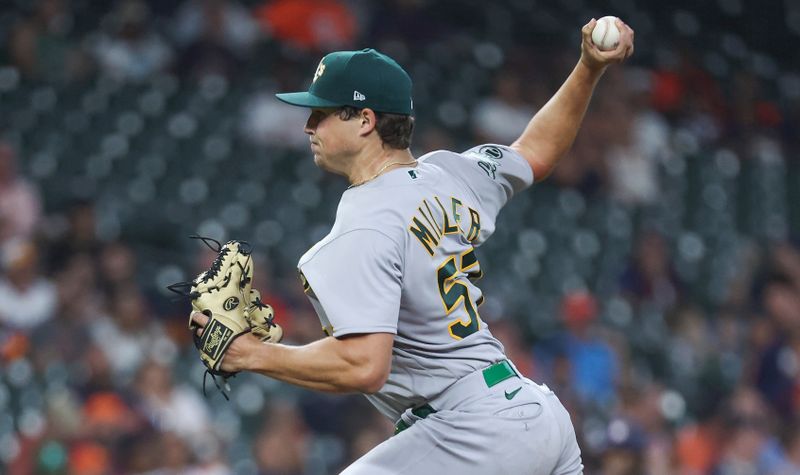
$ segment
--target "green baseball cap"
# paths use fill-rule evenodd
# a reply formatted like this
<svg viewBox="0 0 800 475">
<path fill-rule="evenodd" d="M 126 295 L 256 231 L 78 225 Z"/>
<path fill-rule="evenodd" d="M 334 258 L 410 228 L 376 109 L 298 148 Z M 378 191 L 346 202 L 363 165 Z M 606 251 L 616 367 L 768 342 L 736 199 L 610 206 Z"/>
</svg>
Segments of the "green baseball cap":
<svg viewBox="0 0 800 475">
<path fill-rule="evenodd" d="M 275 95 L 278 99 L 292 105 L 313 108 L 327 108 L 349 106 L 360 108 L 369 108 L 375 111 L 407 115 L 411 115 L 414 106 L 411 97 L 412 81 L 404 69 L 391 58 L 371 48 L 358 51 L 342 51 L 330 53 L 322 59 L 317 68 L 308 92 L 279 93 Z"/>
</svg>

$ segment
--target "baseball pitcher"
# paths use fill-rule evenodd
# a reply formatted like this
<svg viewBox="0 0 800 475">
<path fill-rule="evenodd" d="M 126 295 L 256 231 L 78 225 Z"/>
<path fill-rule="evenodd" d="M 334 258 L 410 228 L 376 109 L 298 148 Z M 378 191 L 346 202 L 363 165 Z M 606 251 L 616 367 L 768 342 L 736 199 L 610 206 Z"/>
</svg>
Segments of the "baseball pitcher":
<svg viewBox="0 0 800 475">
<path fill-rule="evenodd" d="M 305 292 L 319 315 L 326 337 L 305 346 L 266 343 L 237 323 L 236 340 L 203 339 L 215 369 L 225 374 L 248 370 L 313 390 L 363 393 L 379 411 L 396 422 L 395 434 L 342 472 L 348 475 L 442 474 L 579 474 L 584 468 L 569 415 L 552 391 L 521 376 L 479 314 L 483 295 L 476 283 L 483 273 L 475 249 L 493 234 L 497 214 L 513 196 L 548 175 L 573 142 L 596 85 L 608 65 L 622 61 L 633 53 L 633 31 L 619 19 L 620 43 L 611 51 L 601 51 L 591 41 L 594 19 L 583 27 L 580 60 L 556 94 L 541 108 L 515 143 L 479 145 L 464 152 L 434 151 L 415 159 L 409 149 L 413 125 L 412 79 L 393 59 L 372 49 L 332 52 L 320 61 L 308 92 L 277 94 L 278 99 L 311 111 L 305 128 L 316 165 L 347 178 L 351 186 L 343 193 L 331 232 L 300 258 L 298 267 Z M 198 338 L 206 325 L 215 324 L 224 339 L 225 319 L 213 312 L 191 314 Z M 206 281 L 231 269 L 243 275 L 230 256 L 204 277 Z"/>
</svg>

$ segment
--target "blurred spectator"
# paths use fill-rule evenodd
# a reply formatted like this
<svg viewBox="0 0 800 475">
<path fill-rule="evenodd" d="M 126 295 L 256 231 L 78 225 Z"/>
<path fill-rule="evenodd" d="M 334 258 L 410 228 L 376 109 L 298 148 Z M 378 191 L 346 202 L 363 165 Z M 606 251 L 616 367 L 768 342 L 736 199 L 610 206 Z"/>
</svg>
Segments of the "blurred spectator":
<svg viewBox="0 0 800 475">
<path fill-rule="evenodd" d="M 608 424 L 606 437 L 607 445 L 601 457 L 601 465 L 600 474 L 605 475 L 639 475 L 644 473 L 644 457 L 645 437 L 641 430 L 630 421 L 618 418 L 613 420 Z"/>
<path fill-rule="evenodd" d="M 260 475 L 301 475 L 305 473 L 306 456 L 310 439 L 300 415 L 295 406 L 286 402 L 275 401 L 269 407 L 268 412 L 263 419 L 265 422 L 253 445 L 253 450 Z"/>
<path fill-rule="evenodd" d="M 715 414 L 695 424 L 688 424 L 677 431 L 675 446 L 676 458 L 679 466 L 685 474 L 696 475 L 710 473 L 718 458 L 723 440 L 726 436 L 725 429 L 722 424 L 719 414 Z"/>
<path fill-rule="evenodd" d="M 522 94 L 522 76 L 509 72 L 495 76 L 492 94 L 478 103 L 472 113 L 472 126 L 478 143 L 487 143 L 510 144 L 519 137 L 536 111 L 533 107 L 526 103 Z"/>
<path fill-rule="evenodd" d="M 736 72 L 728 85 L 732 88 L 731 93 L 732 102 L 731 109 L 727 115 L 729 132 L 739 139 L 758 136 L 769 130 L 773 130 L 780 126 L 783 120 L 781 111 L 775 103 L 766 98 L 764 81 L 754 72 L 746 70 L 741 70 Z"/>
<path fill-rule="evenodd" d="M 645 231 L 638 238 L 633 256 L 621 278 L 621 287 L 623 291 L 634 303 L 647 302 L 663 310 L 679 302 L 681 295 L 682 286 L 678 277 L 671 265 L 671 257 L 664 237 L 655 231 Z"/>
<path fill-rule="evenodd" d="M 308 112 L 302 108 L 294 107 L 274 99 L 274 93 L 272 91 L 258 93 L 245 102 L 243 110 L 242 133 L 252 142 L 264 146 L 272 146 L 283 145 L 299 151 L 306 152 L 309 148 L 308 136 L 297 127 L 297 123 L 305 123 L 308 118 Z"/>
<path fill-rule="evenodd" d="M 777 272 L 784 274 L 790 281 L 796 292 L 800 292 L 800 249 L 787 242 L 773 244 L 770 248 L 768 257 L 770 266 Z"/>
<path fill-rule="evenodd" d="M 674 447 L 672 428 L 666 417 L 666 411 L 673 411 L 670 415 L 672 420 L 681 418 L 683 414 L 675 411 L 674 406 L 667 407 L 663 404 L 668 394 L 659 383 L 641 383 L 634 385 L 629 383 L 619 391 L 619 405 L 616 411 L 618 424 L 609 426 L 608 436 L 617 438 L 630 448 L 638 445 L 641 456 L 642 468 L 646 466 L 648 475 L 669 475 L 676 472 L 673 453 Z"/>
<path fill-rule="evenodd" d="M 713 132 L 715 128 L 713 124 L 726 115 L 726 99 L 723 95 L 722 87 L 712 75 L 698 65 L 693 51 L 688 48 L 676 48 L 670 62 L 665 60 L 663 65 L 658 65 L 653 69 L 650 102 L 655 110 L 669 119 L 687 116 L 694 118 L 696 123 L 708 122 L 711 127 L 706 131 Z M 702 134 L 709 138 L 713 138 L 713 134 Z M 709 117 L 698 122 L 698 117 Z M 695 133 L 702 131 L 694 128 Z"/>
<path fill-rule="evenodd" d="M 269 33 L 275 39 L 305 50 L 325 52 L 347 49 L 353 46 L 357 32 L 357 24 L 353 13 L 346 3 L 336 0 L 270 0 L 255 10 L 256 17 L 264 31 Z"/>
<path fill-rule="evenodd" d="M 76 475 L 103 475 L 109 473 L 112 467 L 112 457 L 108 450 L 100 444 L 88 441 L 74 445 L 69 452 L 69 473 Z"/>
<path fill-rule="evenodd" d="M 183 75 L 196 78 L 208 75 L 223 76 L 229 78 L 234 77 L 251 50 L 260 33 L 257 24 L 248 11 L 238 3 L 230 0 L 188 0 L 182 4 L 176 15 L 175 36 L 181 49 L 178 71 Z"/>
<path fill-rule="evenodd" d="M 800 149 L 800 96 L 800 88 L 796 87 L 791 93 L 784 96 L 783 106 L 784 108 L 784 120 L 781 126 L 781 142 L 787 147 L 787 155 L 790 159 L 793 157 L 798 157 Z"/>
<path fill-rule="evenodd" d="M 782 274 L 773 274 L 767 281 L 762 292 L 762 305 L 775 330 L 770 341 L 759 358 L 756 370 L 756 385 L 780 416 L 790 418 L 800 413 L 800 350 L 800 293 L 792 280 Z"/>
<path fill-rule="evenodd" d="M 126 80 L 143 80 L 166 69 L 172 59 L 173 54 L 170 47 L 150 25 L 149 8 L 146 3 L 139 0 L 124 0 L 116 5 L 111 17 L 113 27 L 110 33 L 104 33 L 98 38 L 93 50 L 95 58 L 103 72 L 115 78 Z"/>
<path fill-rule="evenodd" d="M 121 386 L 114 374 L 114 370 L 103 348 L 90 340 L 86 347 L 84 352 L 78 361 L 78 368 L 74 371 L 77 373 L 79 384 L 77 388 L 83 396 L 88 396 L 94 393 L 114 391 Z"/>
<path fill-rule="evenodd" d="M 614 124 L 614 131 L 606 136 L 614 137 L 616 142 L 608 151 L 605 158 L 610 186 L 611 195 L 620 202 L 635 207 L 653 203 L 660 193 L 657 172 L 657 163 L 654 156 L 649 155 L 644 148 L 648 145 L 636 143 L 632 128 L 633 111 L 627 103 L 616 98 L 613 100 L 601 101 L 606 124 Z"/>
<path fill-rule="evenodd" d="M 159 432 L 173 433 L 198 450 L 208 450 L 209 446 L 213 444 L 213 429 L 210 423 L 210 418 L 207 405 L 197 392 L 187 385 L 176 385 L 173 381 L 170 367 L 156 361 L 151 360 L 143 362 L 136 378 L 134 389 L 139 401 L 139 410 Z"/>
<path fill-rule="evenodd" d="M 621 203 L 635 207 L 654 203 L 661 195 L 658 166 L 671 158 L 672 149 L 669 143 L 672 131 L 663 116 L 654 112 L 648 102 L 652 84 L 650 75 L 643 71 L 633 68 L 629 71 L 608 71 L 618 76 L 614 81 L 610 81 L 607 87 L 614 91 L 606 91 L 605 97 L 615 99 L 606 101 L 598 101 L 597 120 L 603 121 L 599 133 L 593 137 L 595 144 L 599 141 L 605 142 L 608 148 L 605 152 L 605 165 L 611 196 Z"/>
<path fill-rule="evenodd" d="M 795 475 L 800 473 L 800 421 L 796 417 L 793 423 L 789 420 L 789 426 L 784 439 L 783 449 L 785 456 L 783 463 L 778 466 L 770 475 Z"/>
<path fill-rule="evenodd" d="M 158 438 L 158 445 L 164 471 L 168 473 L 186 473 L 194 470 L 192 453 L 184 440 L 177 435 L 171 432 L 162 432 Z"/>
<path fill-rule="evenodd" d="M 162 443 L 161 438 L 161 433 L 154 430 L 148 427 L 132 433 L 118 444 L 120 453 L 116 458 L 122 461 L 120 469 L 124 473 L 133 473 L 137 474 L 146 473 L 157 473 L 163 466 L 162 460 L 165 454 L 165 448 Z"/>
<path fill-rule="evenodd" d="M 144 424 L 143 420 L 139 417 L 120 393 L 113 391 L 99 391 L 89 395 L 84 402 L 82 409 L 82 421 L 81 432 L 88 437 L 111 444 L 135 433 L 142 428 Z"/>
<path fill-rule="evenodd" d="M 51 371 L 56 373 L 73 371 L 83 363 L 91 344 L 90 324 L 102 315 L 104 302 L 99 292 L 92 259 L 87 254 L 77 254 L 72 258 L 64 269 L 54 277 L 58 297 L 55 317 L 48 322 L 47 331 L 33 333 L 30 337 L 35 349 L 31 356 L 35 364 L 43 372 Z M 105 390 L 109 385 L 104 385 Z"/>
<path fill-rule="evenodd" d="M 703 374 L 714 355 L 714 348 L 708 345 L 714 338 L 708 327 L 707 318 L 698 307 L 684 307 L 678 309 L 668 317 L 670 326 L 669 356 L 671 361 L 671 368 L 677 378 L 684 382 L 684 386 L 713 394 L 709 387 L 713 383 L 709 379 L 707 374 Z M 691 394 L 696 396 L 703 397 L 699 394 Z M 702 381 L 704 376 L 708 379 Z"/>
<path fill-rule="evenodd" d="M 226 475 L 231 472 L 224 467 L 218 466 L 201 466 L 196 462 L 191 450 L 184 439 L 171 432 L 164 432 L 159 439 L 159 451 L 161 456 L 163 471 L 167 473 L 195 475 Z"/>
<path fill-rule="evenodd" d="M 202 40 L 210 35 L 222 46 L 237 54 L 245 53 L 252 47 L 259 36 L 258 25 L 247 10 L 240 3 L 230 0 L 187 0 L 178 9 L 175 20 L 176 25 L 174 34 L 179 44 L 185 46 Z"/>
<path fill-rule="evenodd" d="M 137 261 L 133 251 L 125 242 L 117 241 L 104 245 L 99 256 L 100 284 L 104 289 L 107 295 L 112 294 L 115 289 L 131 284 L 136 284 Z"/>
<path fill-rule="evenodd" d="M 68 0 L 37 0 L 32 2 L 32 13 L 25 19 L 18 22 L 11 31 L 9 42 L 9 53 L 14 64 L 25 77 L 56 83 L 82 78 L 90 72 L 89 61 L 79 45 L 79 41 L 71 36 L 73 20 Z"/>
<path fill-rule="evenodd" d="M 615 94 L 619 94 L 628 97 L 634 114 L 630 124 L 632 144 L 636 150 L 651 161 L 663 161 L 672 158 L 664 155 L 671 152 L 670 137 L 672 130 L 669 123 L 664 116 L 655 111 L 651 106 L 652 89 L 654 80 L 651 72 L 641 68 L 632 67 L 621 72 L 625 80 L 614 81 L 610 86 L 616 86 Z"/>
<path fill-rule="evenodd" d="M 92 335 L 96 345 L 100 347 L 110 363 L 114 375 L 117 381 L 129 381 L 142 363 L 149 358 L 156 358 L 163 363 L 168 363 L 176 354 L 175 344 L 167 338 L 162 327 L 149 313 L 140 290 L 134 284 L 116 290 L 109 303 L 110 316 L 101 318 L 91 324 Z"/>
<path fill-rule="evenodd" d="M 47 279 L 42 276 L 39 271 L 39 252 L 35 244 L 29 241 L 19 240 L 13 240 L 7 242 L 0 247 L 0 263 L 5 275 L 0 274 L 0 327 L 30 331 L 53 317 L 56 309 L 57 296 L 56 287 Z"/>
<path fill-rule="evenodd" d="M 596 195 L 604 187 L 606 180 L 606 172 L 604 160 L 604 145 L 597 142 L 598 129 L 597 125 L 598 121 L 597 117 L 589 116 L 582 127 L 570 152 L 558 165 L 549 179 L 554 184 L 579 190 L 583 195 L 591 197 Z"/>
<path fill-rule="evenodd" d="M 14 237 L 23 238 L 31 238 L 41 218 L 41 207 L 39 194 L 32 184 L 18 174 L 16 150 L 7 142 L 0 140 L 0 244 Z"/>
<path fill-rule="evenodd" d="M 766 474 L 773 473 L 782 463 L 782 457 L 776 439 L 770 436 L 773 421 L 764 401 L 754 389 L 745 387 L 738 390 L 732 397 L 725 413 L 725 427 L 726 433 L 720 453 L 720 459 L 712 473 L 716 475 L 735 474 Z"/>
<path fill-rule="evenodd" d="M 62 391 L 53 391 L 53 393 L 48 395 L 46 405 L 46 413 L 48 425 L 46 436 L 64 440 L 70 440 L 82 433 L 84 421 L 79 396 L 70 390 L 64 390 Z"/>
<path fill-rule="evenodd" d="M 289 106 L 283 102 L 274 100 L 274 93 L 283 90 L 292 90 L 302 84 L 310 82 L 314 72 L 315 65 L 309 65 L 295 58 L 287 58 L 278 63 L 272 63 L 269 73 L 270 82 L 252 95 L 248 95 L 242 103 L 241 132 L 247 139 L 256 144 L 269 147 L 287 147 L 305 154 L 309 149 L 308 137 L 297 124 L 304 124 L 308 117 L 308 111 Z"/>
<path fill-rule="evenodd" d="M 584 404 L 595 404 L 602 407 L 611 404 L 614 400 L 621 370 L 619 358 L 608 339 L 608 335 L 595 324 L 598 310 L 595 298 L 586 291 L 576 291 L 564 297 L 561 307 L 561 313 L 566 331 L 560 336 L 563 353 L 570 363 L 571 373 L 571 385 Z"/>
<path fill-rule="evenodd" d="M 752 240 L 744 240 L 738 245 L 736 254 L 733 258 L 734 265 L 738 272 L 730 280 L 726 291 L 725 302 L 725 306 L 737 311 L 745 312 L 751 310 L 752 289 L 755 287 L 754 281 L 757 271 L 761 267 L 764 256 L 756 242 Z"/>
<path fill-rule="evenodd" d="M 64 267 L 55 274 L 55 281 L 58 289 L 59 301 L 59 320 L 82 324 L 87 324 L 101 315 L 105 301 L 103 296 L 100 292 L 100 286 L 94 262 L 91 255 L 86 253 L 73 254 Z"/>
<path fill-rule="evenodd" d="M 52 242 L 48 243 L 48 269 L 52 272 L 56 272 L 64 268 L 72 257 L 78 254 L 86 254 L 92 261 L 94 266 L 94 260 L 98 255 L 103 245 L 97 235 L 95 213 L 95 204 L 90 201 L 80 200 L 71 204 L 67 212 L 67 219 L 66 228 L 59 234 L 52 237 Z"/>
</svg>

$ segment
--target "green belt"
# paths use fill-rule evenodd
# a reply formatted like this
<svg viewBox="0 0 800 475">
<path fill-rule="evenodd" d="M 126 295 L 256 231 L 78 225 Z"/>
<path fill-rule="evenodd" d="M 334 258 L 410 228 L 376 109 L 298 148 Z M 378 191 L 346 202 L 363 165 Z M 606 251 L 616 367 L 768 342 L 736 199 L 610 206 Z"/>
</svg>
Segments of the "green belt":
<svg viewBox="0 0 800 475">
<path fill-rule="evenodd" d="M 503 381 L 512 377 L 518 376 L 508 360 L 504 360 L 488 367 L 483 370 L 483 377 L 486 384 L 489 388 Z M 411 410 L 412 414 L 422 419 L 424 419 L 437 411 L 428 404 L 425 404 Z M 410 427 L 404 420 L 400 419 L 395 426 L 395 435 Z"/>
</svg>

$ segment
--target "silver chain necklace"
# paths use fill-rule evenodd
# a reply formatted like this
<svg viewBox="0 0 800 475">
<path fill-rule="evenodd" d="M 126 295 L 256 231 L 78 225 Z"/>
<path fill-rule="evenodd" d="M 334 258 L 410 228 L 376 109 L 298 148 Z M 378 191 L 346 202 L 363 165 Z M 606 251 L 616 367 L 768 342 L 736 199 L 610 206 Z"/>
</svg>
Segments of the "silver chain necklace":
<svg viewBox="0 0 800 475">
<path fill-rule="evenodd" d="M 408 162 L 404 162 L 396 161 L 388 162 L 382 167 L 372 176 L 364 180 L 357 183 L 351 184 L 346 188 L 348 189 L 353 188 L 364 184 L 376 178 L 385 170 L 390 166 L 395 165 L 412 165 L 417 163 L 416 159 Z"/>
</svg>

